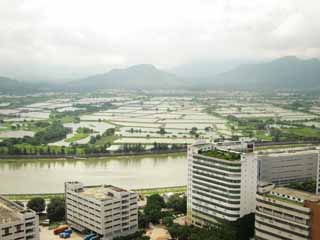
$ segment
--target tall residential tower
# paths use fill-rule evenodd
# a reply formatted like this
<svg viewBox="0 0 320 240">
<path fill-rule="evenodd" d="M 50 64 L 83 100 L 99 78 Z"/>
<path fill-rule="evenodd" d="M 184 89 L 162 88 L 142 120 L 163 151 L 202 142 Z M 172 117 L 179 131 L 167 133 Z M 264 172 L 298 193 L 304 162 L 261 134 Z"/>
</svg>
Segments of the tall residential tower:
<svg viewBox="0 0 320 240">
<path fill-rule="evenodd" d="M 257 180 L 257 160 L 255 154 L 253 153 L 254 145 L 250 143 L 220 143 L 212 144 L 197 142 L 189 147 L 188 152 L 188 170 L 187 211 L 189 223 L 200 227 L 218 223 L 221 221 L 235 221 L 240 218 L 255 211 L 255 207 Z"/>
</svg>

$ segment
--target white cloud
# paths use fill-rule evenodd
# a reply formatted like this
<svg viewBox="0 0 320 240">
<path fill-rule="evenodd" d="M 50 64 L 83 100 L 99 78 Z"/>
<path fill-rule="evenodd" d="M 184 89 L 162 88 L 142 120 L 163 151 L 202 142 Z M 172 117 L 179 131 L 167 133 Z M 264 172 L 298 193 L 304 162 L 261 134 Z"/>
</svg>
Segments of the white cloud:
<svg viewBox="0 0 320 240">
<path fill-rule="evenodd" d="M 191 61 L 203 59 L 260 59 L 277 57 L 281 55 L 296 55 L 306 57 L 319 57 L 319 16 L 320 4 L 318 0 L 303 1 L 299 0 L 165 0 L 158 1 L 142 0 L 110 0 L 106 1 L 98 0 L 26 0 L 0 0 L 0 75 L 7 70 L 11 73 L 14 68 L 9 66 L 22 67 L 26 66 L 40 72 L 51 66 L 61 65 L 79 72 L 84 68 L 87 73 L 99 70 L 101 71 L 114 66 L 122 66 L 140 63 L 150 63 L 164 67 L 169 67 Z"/>
</svg>

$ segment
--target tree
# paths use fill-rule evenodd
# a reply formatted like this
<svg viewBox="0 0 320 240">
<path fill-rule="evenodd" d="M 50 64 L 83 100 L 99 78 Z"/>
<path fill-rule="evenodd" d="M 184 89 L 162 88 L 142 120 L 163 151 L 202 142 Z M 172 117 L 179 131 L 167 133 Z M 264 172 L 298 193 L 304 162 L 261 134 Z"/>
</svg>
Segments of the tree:
<svg viewBox="0 0 320 240">
<path fill-rule="evenodd" d="M 38 213 L 40 213 L 44 211 L 45 209 L 45 205 L 46 207 L 45 201 L 44 199 L 40 197 L 35 197 L 37 198 L 33 198 L 28 201 L 27 206 L 29 208 L 33 210 Z"/>
<path fill-rule="evenodd" d="M 163 135 L 166 133 L 165 128 L 161 127 L 159 130 L 159 132 L 162 136 Z"/>
<path fill-rule="evenodd" d="M 63 199 L 61 198 L 52 198 L 49 204 L 48 203 L 47 212 L 47 216 L 50 221 L 59 221 L 64 219 L 65 215 L 65 204 Z"/>
<path fill-rule="evenodd" d="M 312 179 L 308 179 L 303 182 L 299 183 L 292 183 L 288 184 L 288 187 L 291 188 L 302 191 L 310 192 L 311 193 L 315 193 L 316 189 L 316 181 Z"/>
<path fill-rule="evenodd" d="M 145 217 L 147 222 L 149 223 L 150 222 L 157 224 L 161 218 L 161 209 L 165 207 L 165 203 L 163 198 L 158 194 L 153 194 L 147 198 L 147 202 L 146 206 L 144 210 Z"/>
<path fill-rule="evenodd" d="M 96 142 L 96 137 L 95 136 L 91 136 L 90 139 L 89 143 L 91 144 L 95 144 Z"/>
<path fill-rule="evenodd" d="M 173 223 L 173 217 L 171 216 L 167 216 L 162 218 L 164 219 L 162 221 L 164 225 L 168 227 L 172 225 Z"/>
<path fill-rule="evenodd" d="M 170 208 L 177 212 L 186 214 L 187 205 L 187 201 L 186 196 L 180 196 L 180 194 L 175 194 L 171 196 L 170 196 L 166 204 L 168 209 L 169 208 Z"/>
</svg>

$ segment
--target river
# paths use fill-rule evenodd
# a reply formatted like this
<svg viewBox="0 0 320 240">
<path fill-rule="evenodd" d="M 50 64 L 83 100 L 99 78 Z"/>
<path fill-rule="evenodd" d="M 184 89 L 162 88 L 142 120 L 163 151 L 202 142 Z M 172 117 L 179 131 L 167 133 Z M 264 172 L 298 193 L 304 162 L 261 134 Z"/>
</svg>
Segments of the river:
<svg viewBox="0 0 320 240">
<path fill-rule="evenodd" d="M 163 154 L 159 155 L 134 156 L 126 157 L 117 157 L 98 159 L 74 160 L 32 160 L 0 161 L 0 194 L 45 193 L 58 193 L 64 191 L 64 181 L 81 181 L 86 185 L 105 184 L 109 184 L 130 189 L 175 186 L 187 184 L 187 163 L 185 154 L 176 154 L 170 155 Z"/>
</svg>

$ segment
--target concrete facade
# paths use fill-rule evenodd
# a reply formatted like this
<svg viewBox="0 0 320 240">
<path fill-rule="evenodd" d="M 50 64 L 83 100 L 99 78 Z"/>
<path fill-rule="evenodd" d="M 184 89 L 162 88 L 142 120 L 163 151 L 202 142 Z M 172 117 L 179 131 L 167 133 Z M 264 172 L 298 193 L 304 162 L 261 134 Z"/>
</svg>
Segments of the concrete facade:
<svg viewBox="0 0 320 240">
<path fill-rule="evenodd" d="M 0 240 L 39 240 L 39 220 L 37 214 L 33 211 L 22 207 L 10 201 L 5 198 L 0 196 Z"/>
<path fill-rule="evenodd" d="M 232 145 L 231 151 L 227 146 L 219 144 L 213 144 L 197 143 L 188 147 L 188 176 L 187 199 L 187 208 L 188 222 L 200 227 L 208 225 L 215 224 L 220 221 L 235 221 L 240 218 L 255 211 L 255 206 L 257 179 L 257 161 L 254 153 L 252 144 L 243 143 L 236 145 Z M 227 160 L 222 158 L 207 156 L 203 153 L 214 150 L 223 153 L 230 153 L 239 155 L 239 159 Z"/>
<path fill-rule="evenodd" d="M 112 186 L 108 185 L 92 186 L 85 186 L 79 182 L 67 182 L 65 185 L 66 213 L 66 219 L 68 224 L 79 231 L 88 230 L 102 237 L 100 239 L 109 240 L 115 238 L 113 237 L 124 236 L 136 232 L 138 229 L 138 197 L 136 193 Z"/>
<path fill-rule="evenodd" d="M 315 191 L 315 193 L 319 193 L 319 150 L 314 148 L 313 149 L 307 148 L 300 148 L 296 149 L 286 149 L 261 152 L 257 154 L 258 162 L 258 180 L 265 182 L 271 182 L 278 186 L 284 186 L 290 183 L 297 183 L 302 182 L 308 179 L 312 179 L 316 180 L 317 184 Z"/>
<path fill-rule="evenodd" d="M 272 188 L 266 191 L 261 191 L 262 187 L 257 194 L 257 205 L 255 221 L 255 240 L 320 240 L 320 233 L 319 229 L 320 223 L 320 197 L 317 195 L 282 187 Z"/>
</svg>

